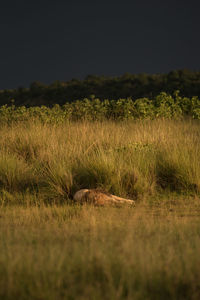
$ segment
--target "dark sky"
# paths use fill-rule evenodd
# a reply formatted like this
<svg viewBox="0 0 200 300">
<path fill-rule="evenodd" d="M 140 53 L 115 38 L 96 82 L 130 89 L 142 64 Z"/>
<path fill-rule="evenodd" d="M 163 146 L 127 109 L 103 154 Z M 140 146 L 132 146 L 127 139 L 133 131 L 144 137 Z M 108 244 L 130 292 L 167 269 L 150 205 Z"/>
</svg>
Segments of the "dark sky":
<svg viewBox="0 0 200 300">
<path fill-rule="evenodd" d="M 112 76 L 119 76 L 127 72 L 132 73 L 163 73 L 178 69 L 200 70 L 200 1 L 186 0 L 170 0 L 166 1 L 162 0 L 129 0 L 106 0 L 91 1 L 87 0 L 44 0 L 36 1 L 28 0 L 24 1 L 16 0 L 1 0 L 0 9 L 0 89 L 13 88 L 20 86 L 28 87 L 32 81 L 36 80 L 46 83 L 50 83 L 56 80 L 61 80 L 65 81 L 74 78 L 82 79 L 89 74 Z"/>
</svg>

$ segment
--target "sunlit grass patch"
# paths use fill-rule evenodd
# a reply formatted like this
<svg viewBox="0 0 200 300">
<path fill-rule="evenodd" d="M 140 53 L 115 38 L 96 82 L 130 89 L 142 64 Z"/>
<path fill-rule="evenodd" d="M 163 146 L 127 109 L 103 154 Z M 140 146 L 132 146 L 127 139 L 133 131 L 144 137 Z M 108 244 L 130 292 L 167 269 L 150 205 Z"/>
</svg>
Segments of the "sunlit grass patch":
<svg viewBox="0 0 200 300">
<path fill-rule="evenodd" d="M 174 206 L 172 210 L 168 205 L 158 206 L 139 205 L 134 208 L 97 208 L 90 206 L 58 206 L 52 205 L 32 206 L 25 208 L 17 206 L 1 208 L 0 217 L 0 298 L 5 299 L 13 299 L 17 297 L 24 299 L 133 299 L 200 299 L 199 284 L 200 280 L 199 269 L 200 261 L 199 257 L 200 237 L 199 227 L 200 223 L 200 207 L 198 202 L 187 204 L 183 201 L 183 205 Z"/>
<path fill-rule="evenodd" d="M 107 121 L 101 122 L 70 122 L 60 125 L 49 125 L 38 122 L 17 123 L 13 126 L 3 126 L 0 130 L 1 137 L 0 144 L 1 153 L 0 164 L 0 187 L 6 200 L 6 191 L 9 199 L 16 193 L 27 195 L 29 190 L 31 199 L 36 195 L 46 203 L 70 203 L 75 192 L 81 188 L 99 188 L 122 197 L 143 201 L 163 194 L 174 193 L 198 196 L 200 187 L 200 167 L 199 120 L 185 119 L 187 120 L 144 120 L 120 122 Z M 11 200 L 3 202 L 8 204 Z"/>
</svg>

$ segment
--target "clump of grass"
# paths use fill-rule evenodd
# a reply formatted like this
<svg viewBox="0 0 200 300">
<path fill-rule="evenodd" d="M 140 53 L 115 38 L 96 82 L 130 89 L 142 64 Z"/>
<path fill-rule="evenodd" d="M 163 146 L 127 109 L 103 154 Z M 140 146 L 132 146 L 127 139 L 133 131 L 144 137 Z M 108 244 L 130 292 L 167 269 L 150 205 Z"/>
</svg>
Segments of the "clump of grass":
<svg viewBox="0 0 200 300">
<path fill-rule="evenodd" d="M 26 163 L 23 159 L 18 159 L 15 155 L 7 153 L 4 153 L 0 158 L 0 187 L 11 192 L 14 191 L 20 191 L 28 189 L 34 189 L 35 184 L 37 183 L 37 179 L 34 174 L 33 170 Z"/>
<path fill-rule="evenodd" d="M 192 166 L 186 164 L 186 161 L 180 159 L 180 157 L 178 161 L 176 158 L 177 157 L 170 154 L 164 153 L 159 153 L 156 160 L 156 165 L 155 169 L 158 187 L 159 185 L 162 189 L 167 190 L 175 191 L 179 193 L 183 192 L 184 193 L 193 193 L 198 192 L 198 184 L 194 177 L 191 176 L 191 171 Z"/>
<path fill-rule="evenodd" d="M 69 198 L 73 196 L 72 192 L 73 182 L 73 178 L 71 170 L 67 168 L 67 166 L 64 161 L 62 164 L 57 162 L 57 163 L 52 162 L 54 163 L 51 164 L 42 166 L 40 170 L 43 172 L 42 175 L 41 180 L 43 184 L 43 188 L 41 187 L 42 192 L 47 195 L 48 201 L 51 202 L 55 203 L 56 201 L 61 202 L 59 203 L 68 201 L 69 203 Z"/>
</svg>

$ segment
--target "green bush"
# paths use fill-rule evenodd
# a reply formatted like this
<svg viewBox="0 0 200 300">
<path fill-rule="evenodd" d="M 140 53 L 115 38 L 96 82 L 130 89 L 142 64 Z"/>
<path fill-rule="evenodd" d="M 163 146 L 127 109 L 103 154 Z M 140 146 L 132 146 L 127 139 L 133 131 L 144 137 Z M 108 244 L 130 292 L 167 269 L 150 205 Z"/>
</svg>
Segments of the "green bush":
<svg viewBox="0 0 200 300">
<path fill-rule="evenodd" d="M 153 99 L 141 98 L 134 100 L 130 98 L 125 99 L 111 100 L 106 99 L 101 101 L 101 100 L 92 96 L 89 99 L 87 98 L 63 105 L 56 104 L 51 108 L 45 106 L 25 108 L 25 106 L 17 107 L 13 104 L 10 106 L 4 105 L 0 107 L 0 123 L 10 124 L 17 121 L 18 122 L 29 120 L 38 121 L 45 123 L 61 124 L 67 121 L 72 120 L 102 121 L 107 119 L 116 120 L 152 119 L 161 118 L 172 118 L 177 119 L 185 116 L 189 116 L 195 119 L 200 119 L 200 101 L 198 97 L 187 98 L 179 96 L 179 91 L 176 91 L 173 96 L 169 95 L 164 92 L 161 93 Z"/>
</svg>

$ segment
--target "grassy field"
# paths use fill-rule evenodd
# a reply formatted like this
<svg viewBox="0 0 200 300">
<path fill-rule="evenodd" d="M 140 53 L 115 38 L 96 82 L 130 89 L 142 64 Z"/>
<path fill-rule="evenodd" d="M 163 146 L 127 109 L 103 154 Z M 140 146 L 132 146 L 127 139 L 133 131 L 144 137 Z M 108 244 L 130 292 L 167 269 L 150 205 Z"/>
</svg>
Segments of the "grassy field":
<svg viewBox="0 0 200 300">
<path fill-rule="evenodd" d="M 156 197 L 171 194 L 182 194 L 195 197 L 200 194 L 200 120 L 182 120 L 178 121 L 168 120 L 150 120 L 152 121 L 106 122 L 78 122 L 57 126 L 28 122 L 17 123 L 10 126 L 0 126 L 0 196 L 2 205 L 9 203 L 15 204 L 62 203 L 70 202 L 73 194 L 78 188 L 101 188 L 109 192 L 138 201 L 147 201 Z"/>
<path fill-rule="evenodd" d="M 9 207 L 1 209 L 0 228 L 0 299 L 109 299 L 199 299 L 200 295 L 200 207 L 198 203 L 189 206 L 184 201 L 182 207 L 166 206 L 159 207 L 113 208 L 96 208 L 87 206 L 79 207 L 66 206 L 36 207 L 25 208 L 19 207 Z"/>
<path fill-rule="evenodd" d="M 188 119 L 186 120 L 163 120 L 116 122 L 71 122 L 61 125 L 47 125 L 37 122 L 25 122 L 1 126 L 0 133 L 0 299 L 151 299 L 200 299 L 200 121 Z M 136 201 L 136 207 L 95 207 L 87 205 L 80 206 L 72 202 L 72 197 L 75 191 L 81 188 L 99 188 L 123 197 L 127 197 Z"/>
</svg>

